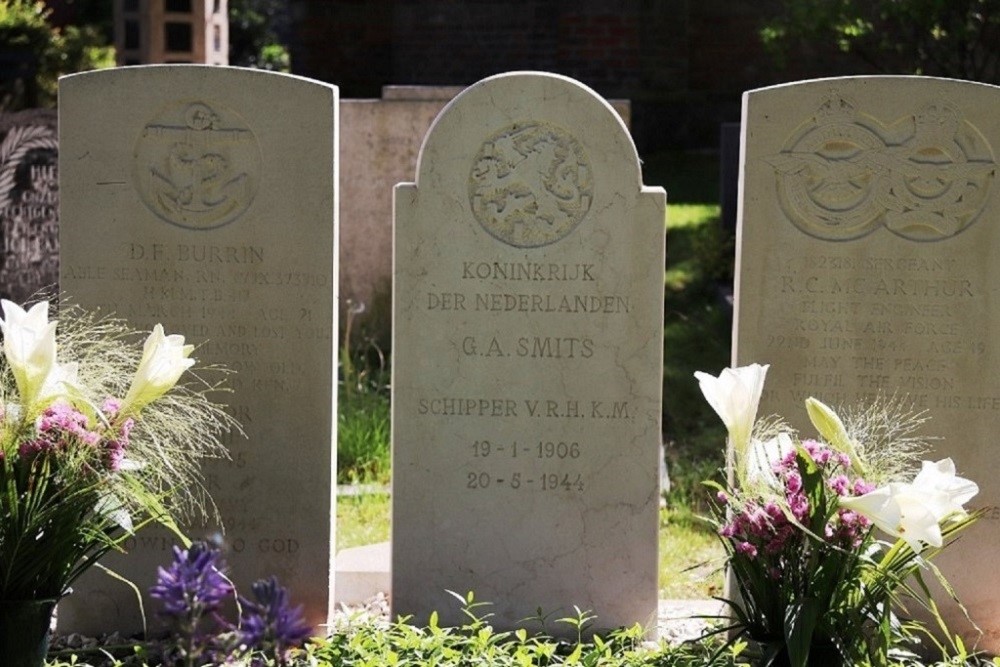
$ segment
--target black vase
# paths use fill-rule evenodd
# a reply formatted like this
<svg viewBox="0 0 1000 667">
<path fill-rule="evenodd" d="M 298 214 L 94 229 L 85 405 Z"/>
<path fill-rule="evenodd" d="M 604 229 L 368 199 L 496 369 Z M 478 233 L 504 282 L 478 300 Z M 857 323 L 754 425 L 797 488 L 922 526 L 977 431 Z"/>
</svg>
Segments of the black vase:
<svg viewBox="0 0 1000 667">
<path fill-rule="evenodd" d="M 5 667 L 42 667 L 49 647 L 52 616 L 57 602 L 56 598 L 42 600 L 26 600 L 0 601 L 0 653 Z"/>
</svg>

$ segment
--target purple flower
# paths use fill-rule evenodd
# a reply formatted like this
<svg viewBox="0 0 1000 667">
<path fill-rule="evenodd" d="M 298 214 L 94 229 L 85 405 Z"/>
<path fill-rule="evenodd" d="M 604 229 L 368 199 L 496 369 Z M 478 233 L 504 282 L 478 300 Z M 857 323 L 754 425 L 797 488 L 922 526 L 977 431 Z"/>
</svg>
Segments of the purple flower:
<svg viewBox="0 0 1000 667">
<path fill-rule="evenodd" d="M 193 619 L 195 624 L 202 615 L 216 610 L 232 592 L 232 586 L 223 573 L 219 562 L 219 551 L 204 543 L 196 542 L 187 551 L 174 546 L 174 560 L 168 568 L 158 567 L 157 583 L 149 590 L 150 595 L 164 603 L 162 614 L 180 620 Z"/>
<path fill-rule="evenodd" d="M 252 591 L 256 601 L 240 598 L 244 609 L 244 618 L 240 629 L 241 639 L 248 647 L 261 647 L 266 644 L 273 644 L 275 652 L 280 655 L 286 648 L 299 645 L 312 634 L 312 628 L 303 621 L 301 605 L 293 608 L 289 606 L 287 589 L 279 585 L 276 576 L 255 582 L 252 586 Z"/>
<path fill-rule="evenodd" d="M 747 556 L 751 559 L 754 559 L 757 555 L 758 551 L 756 546 L 748 542 L 739 542 L 736 546 L 736 551 Z"/>
<path fill-rule="evenodd" d="M 130 417 L 125 420 L 119 427 L 119 438 L 105 441 L 102 456 L 105 467 L 112 472 L 118 472 L 125 457 L 125 450 L 128 446 L 131 431 L 134 426 L 134 420 Z"/>
</svg>

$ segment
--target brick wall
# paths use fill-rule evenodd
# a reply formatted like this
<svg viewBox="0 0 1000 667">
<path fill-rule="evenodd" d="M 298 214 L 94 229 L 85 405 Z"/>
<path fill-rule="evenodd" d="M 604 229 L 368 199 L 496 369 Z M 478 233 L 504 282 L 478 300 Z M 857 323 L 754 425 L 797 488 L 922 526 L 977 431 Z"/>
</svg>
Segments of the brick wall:
<svg viewBox="0 0 1000 667">
<path fill-rule="evenodd" d="M 296 73 L 339 84 L 343 97 L 377 97 L 383 84 L 467 85 L 495 73 L 523 69 L 548 70 L 576 78 L 606 97 L 627 97 L 633 101 L 633 132 L 642 151 L 672 147 L 717 147 L 719 122 L 739 120 L 741 94 L 744 90 L 791 80 L 825 75 L 838 68 L 837 54 L 832 54 L 823 72 L 805 69 L 778 71 L 760 44 L 758 32 L 764 18 L 778 7 L 776 0 L 289 0 L 293 10 L 292 64 Z"/>
</svg>

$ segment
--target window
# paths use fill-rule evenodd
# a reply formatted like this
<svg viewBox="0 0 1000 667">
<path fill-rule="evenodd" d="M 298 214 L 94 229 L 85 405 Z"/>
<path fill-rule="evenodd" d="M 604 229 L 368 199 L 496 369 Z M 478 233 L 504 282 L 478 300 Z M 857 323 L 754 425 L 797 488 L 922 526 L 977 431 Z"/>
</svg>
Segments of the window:
<svg viewBox="0 0 1000 667">
<path fill-rule="evenodd" d="M 213 47 L 215 52 L 218 52 L 222 50 L 222 44 L 221 27 L 217 24 L 213 26 Z"/>
<path fill-rule="evenodd" d="M 165 23 L 165 45 L 167 51 L 176 52 L 189 52 L 192 50 L 193 40 L 192 24 L 187 22 L 168 22 Z"/>
<path fill-rule="evenodd" d="M 192 11 L 192 4 L 191 0 L 165 0 L 165 11 L 169 13 L 185 13 L 190 14 Z"/>
<path fill-rule="evenodd" d="M 123 11 L 131 13 L 138 12 L 139 6 L 139 0 L 123 0 Z"/>
<path fill-rule="evenodd" d="M 129 50 L 140 49 L 140 26 L 138 21 L 134 19 L 129 19 L 124 21 L 124 49 Z"/>
</svg>

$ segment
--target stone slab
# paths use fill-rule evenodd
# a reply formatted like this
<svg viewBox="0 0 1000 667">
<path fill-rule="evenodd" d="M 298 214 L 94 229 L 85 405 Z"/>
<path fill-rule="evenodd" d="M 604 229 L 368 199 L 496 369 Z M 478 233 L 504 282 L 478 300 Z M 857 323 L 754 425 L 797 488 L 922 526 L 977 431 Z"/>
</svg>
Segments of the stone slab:
<svg viewBox="0 0 1000 667">
<path fill-rule="evenodd" d="M 391 594 L 391 542 L 378 543 L 340 550 L 336 557 L 336 603 L 344 605 L 360 605 L 380 593 Z"/>
<path fill-rule="evenodd" d="M 994 333 L 1000 325 L 1000 187 L 997 164 L 1000 147 L 1000 87 L 965 82 L 914 77 L 863 77 L 813 81 L 751 91 L 744 96 L 741 216 L 738 237 L 734 363 L 771 363 L 759 414 L 779 413 L 801 429 L 810 429 L 802 401 L 811 394 L 833 406 L 864 402 L 878 395 L 905 395 L 932 416 L 925 433 L 945 438 L 934 445 L 933 458 L 953 457 L 960 474 L 974 479 L 982 489 L 974 504 L 992 510 L 937 561 L 986 635 L 978 646 L 1000 651 L 1000 582 L 990 555 L 1000 551 L 1000 478 L 994 444 L 1000 405 L 1000 341 Z M 952 605 L 945 612 L 954 627 L 973 634 Z M 939 592 L 937 601 L 946 606 L 947 597 Z"/>
<path fill-rule="evenodd" d="M 395 189 L 395 249 L 393 397 L 393 612 L 423 622 L 436 609 L 445 625 L 465 620 L 449 590 L 490 603 L 491 623 L 502 630 L 537 614 L 572 615 L 574 605 L 597 614 L 596 628 L 635 624 L 655 625 L 657 586 L 658 466 L 660 440 L 665 192 L 642 186 L 637 155 L 624 123 L 611 107 L 588 88 L 566 77 L 539 73 L 513 73 L 489 78 L 462 92 L 438 117 L 423 143 L 415 182 Z"/>
<path fill-rule="evenodd" d="M 149 66 L 67 76 L 60 81 L 61 180 L 61 288 L 78 303 L 122 316 L 143 329 L 158 322 L 199 346 L 194 354 L 200 364 L 222 363 L 236 371 L 231 383 L 235 393 L 222 397 L 248 434 L 229 443 L 232 460 L 206 466 L 206 483 L 225 520 L 224 544 L 233 580 L 246 595 L 253 580 L 276 574 L 314 624 L 325 623 L 332 603 L 333 511 L 336 462 L 336 296 L 337 88 L 300 78 L 255 70 L 200 66 Z M 88 632 L 141 630 L 136 599 L 127 587 L 95 572 L 60 607 L 60 627 Z M 106 563 L 144 590 L 154 581 L 157 566 L 170 561 L 170 539 L 163 533 L 144 531 L 126 543 L 130 553 Z M 192 537 L 216 534 L 217 525 L 187 525 Z"/>
</svg>

